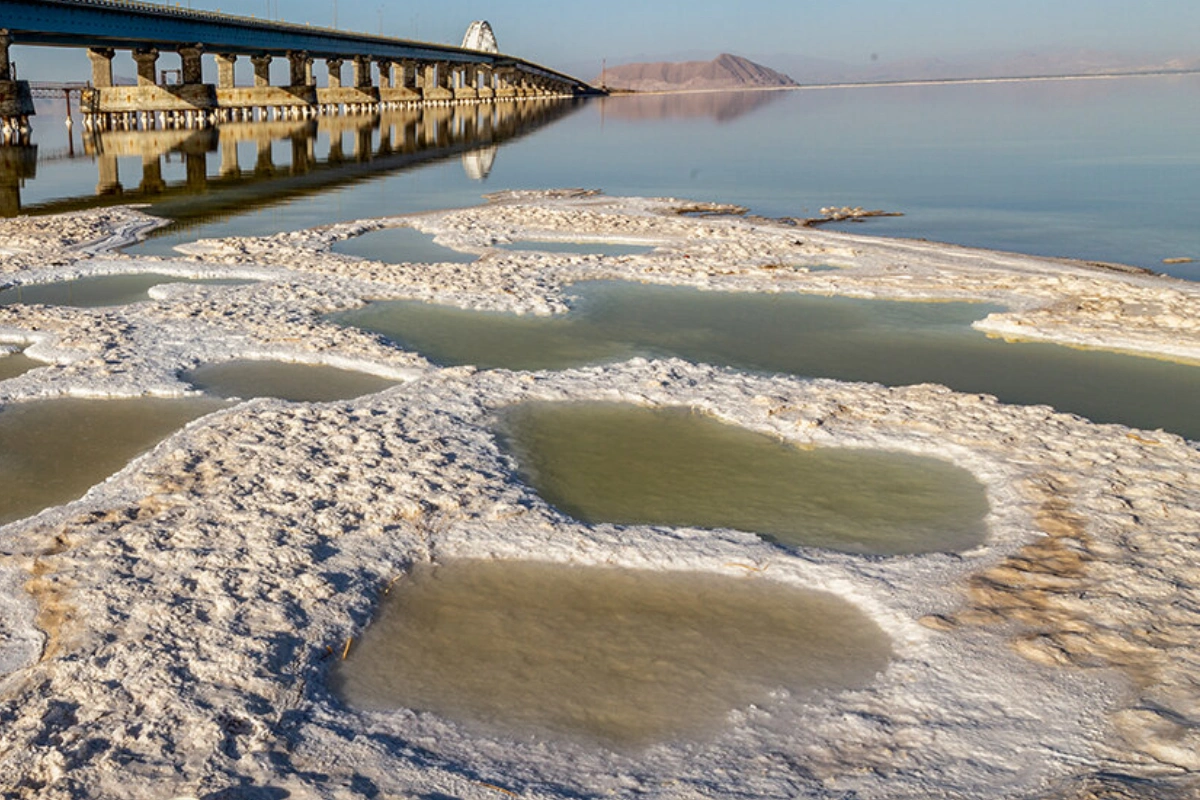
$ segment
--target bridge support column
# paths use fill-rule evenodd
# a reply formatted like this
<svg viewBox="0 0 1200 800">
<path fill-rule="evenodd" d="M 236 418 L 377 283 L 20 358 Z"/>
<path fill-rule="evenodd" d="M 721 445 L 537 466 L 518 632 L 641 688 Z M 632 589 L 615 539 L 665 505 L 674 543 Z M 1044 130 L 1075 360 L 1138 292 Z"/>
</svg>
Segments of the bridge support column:
<svg viewBox="0 0 1200 800">
<path fill-rule="evenodd" d="M 270 87 L 270 65 L 273 59 L 270 55 L 262 54 L 264 55 L 254 55 L 250 57 L 254 70 L 254 86 L 257 88 L 265 88 Z"/>
<path fill-rule="evenodd" d="M 111 48 L 93 48 L 88 50 L 87 54 L 92 66 L 92 87 L 99 89 L 113 87 L 113 78 L 112 61 L 116 52 Z"/>
<path fill-rule="evenodd" d="M 5 82 L 13 80 L 12 71 L 12 65 L 10 57 L 10 49 L 12 41 L 12 37 L 7 29 L 0 29 L 0 82 Z"/>
<path fill-rule="evenodd" d="M 327 58 L 326 63 L 328 74 L 328 87 L 332 89 L 342 88 L 342 71 L 344 60 L 339 58 Z"/>
<path fill-rule="evenodd" d="M 309 57 L 307 52 L 299 52 L 291 51 L 286 54 L 289 61 L 289 86 L 294 87 L 307 87 L 309 84 L 308 74 L 309 66 Z"/>
<path fill-rule="evenodd" d="M 132 56 L 137 66 L 137 86 L 142 87 L 152 87 L 157 86 L 157 77 L 156 66 L 159 53 L 156 48 L 134 50 Z"/>
<path fill-rule="evenodd" d="M 10 57 L 11 35 L 7 29 L 0 29 L 0 128 L 6 140 L 21 141 L 29 132 L 28 117 L 35 113 L 30 88 L 27 81 L 15 81 Z"/>
<path fill-rule="evenodd" d="M 449 87 L 450 69 L 447 62 L 427 62 L 424 67 L 424 78 L 422 88 L 422 94 L 424 102 L 429 103 L 447 102 L 453 99 L 453 93 Z"/>
<path fill-rule="evenodd" d="M 416 72 L 416 63 L 411 60 L 392 61 L 388 60 L 380 60 L 380 84 L 379 93 L 380 101 L 392 109 L 400 104 L 406 104 L 420 101 L 421 95 L 416 86 L 417 77 Z"/>
<path fill-rule="evenodd" d="M 359 56 L 354 58 L 352 62 L 353 82 L 354 88 L 361 89 L 365 89 L 372 88 L 371 69 L 371 63 L 368 58 Z"/>
<path fill-rule="evenodd" d="M 218 89 L 230 89 L 234 88 L 235 80 L 235 66 L 237 59 L 237 54 L 217 54 L 216 59 L 218 70 Z"/>
<path fill-rule="evenodd" d="M 489 100 L 495 98 L 494 79 L 494 69 L 489 65 L 480 65 L 477 69 L 478 73 L 482 78 L 481 84 L 477 90 L 480 100 Z"/>
<path fill-rule="evenodd" d="M 516 96 L 516 90 L 513 84 L 514 71 L 510 68 L 503 68 L 494 70 L 495 86 L 494 93 L 497 98 L 512 98 Z"/>
<path fill-rule="evenodd" d="M 477 88 L 478 80 L 476 68 L 473 64 L 467 64 L 456 69 L 459 75 L 458 85 L 455 91 L 455 100 L 473 101 L 479 99 L 479 93 Z"/>
<path fill-rule="evenodd" d="M 203 84 L 201 57 L 203 53 L 203 46 L 198 44 L 191 46 L 179 48 L 177 52 L 181 59 L 182 84 L 186 86 L 193 86 Z"/>
</svg>

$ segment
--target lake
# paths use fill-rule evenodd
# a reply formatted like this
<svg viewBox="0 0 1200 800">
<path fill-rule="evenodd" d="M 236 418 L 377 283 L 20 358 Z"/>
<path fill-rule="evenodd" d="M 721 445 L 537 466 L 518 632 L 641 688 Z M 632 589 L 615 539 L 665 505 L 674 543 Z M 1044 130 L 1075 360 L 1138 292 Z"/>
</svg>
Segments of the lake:
<svg viewBox="0 0 1200 800">
<path fill-rule="evenodd" d="M 816 216 L 823 205 L 852 205 L 903 212 L 904 216 L 843 225 L 861 233 L 915 237 L 1029 253 L 1123 262 L 1200 280 L 1200 263 L 1163 265 L 1163 259 L 1200 258 L 1200 229 L 1193 217 L 1200 180 L 1200 75 L 1181 76 L 987 84 L 933 85 L 621 98 L 552 104 L 494 116 L 487 126 L 465 119 L 461 110 L 439 109 L 436 121 L 404 115 L 291 124 L 265 146 L 247 131 L 193 132 L 173 144 L 128 133 L 105 134 L 104 148 L 83 141 L 81 124 L 74 127 L 74 158 L 68 158 L 67 128 L 49 105 L 34 119 L 36 154 L 8 152 L 0 168 L 7 212 L 67 209 L 97 202 L 150 201 L 152 211 L 180 221 L 142 252 L 167 252 L 177 243 L 205 237 L 264 234 L 357 218 L 475 204 L 486 191 L 581 186 L 615 194 L 673 196 L 741 204 L 769 216 Z M 113 164 L 122 189 L 113 190 Z"/>
</svg>

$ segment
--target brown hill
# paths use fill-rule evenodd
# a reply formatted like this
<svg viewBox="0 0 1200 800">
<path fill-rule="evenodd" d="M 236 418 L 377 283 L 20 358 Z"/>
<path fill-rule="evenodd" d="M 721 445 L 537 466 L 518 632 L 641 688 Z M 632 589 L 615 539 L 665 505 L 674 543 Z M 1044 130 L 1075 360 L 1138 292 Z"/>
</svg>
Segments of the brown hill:
<svg viewBox="0 0 1200 800">
<path fill-rule="evenodd" d="M 710 62 L 675 62 L 639 63 L 607 68 L 593 83 L 615 89 L 638 91 L 710 90 L 792 86 L 796 84 L 788 76 L 740 57 L 728 54 L 722 54 Z"/>
</svg>

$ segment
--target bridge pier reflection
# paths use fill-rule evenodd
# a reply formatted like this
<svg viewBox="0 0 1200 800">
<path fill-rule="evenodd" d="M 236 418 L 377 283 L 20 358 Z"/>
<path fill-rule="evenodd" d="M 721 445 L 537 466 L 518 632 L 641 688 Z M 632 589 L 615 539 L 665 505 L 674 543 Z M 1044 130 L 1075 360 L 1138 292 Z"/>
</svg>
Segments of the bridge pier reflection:
<svg viewBox="0 0 1200 800">
<path fill-rule="evenodd" d="M 415 168 L 426 162 L 460 158 L 465 173 L 474 180 L 485 180 L 503 143 L 562 117 L 580 106 L 580 100 L 536 100 L 407 107 L 358 116 L 332 115 L 297 121 L 227 122 L 201 129 L 140 127 L 84 131 L 81 157 L 93 160 L 97 171 L 93 194 L 42 202 L 32 208 L 21 208 L 21 183 L 36 175 L 37 147 L 0 145 L 0 214 L 49 213 L 122 203 L 146 202 L 171 205 L 171 216 L 183 224 L 187 218 L 238 213 L 258 203 L 273 203 L 293 192 L 305 194 L 383 174 Z M 140 166 L 140 182 L 124 184 L 120 173 Z"/>
</svg>

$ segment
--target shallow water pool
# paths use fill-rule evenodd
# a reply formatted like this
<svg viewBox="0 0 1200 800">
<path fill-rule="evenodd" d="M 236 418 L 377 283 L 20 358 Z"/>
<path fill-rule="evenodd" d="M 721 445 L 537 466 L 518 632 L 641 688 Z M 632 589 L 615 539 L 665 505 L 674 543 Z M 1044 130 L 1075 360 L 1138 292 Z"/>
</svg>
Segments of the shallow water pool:
<svg viewBox="0 0 1200 800">
<path fill-rule="evenodd" d="M 988 502 L 983 486 L 967 471 L 938 459 L 875 450 L 826 448 L 805 449 L 678 407 L 655 409 L 626 404 L 532 402 L 503 411 L 498 428 L 504 447 L 516 457 L 522 476 L 554 507 L 582 521 L 737 529 L 757 533 L 782 544 L 882 555 L 967 550 L 985 541 Z"/>
<path fill-rule="evenodd" d="M 647 254 L 653 250 L 655 246 L 601 242 L 545 241 L 522 240 L 493 246 L 501 249 L 519 251 L 536 251 L 561 254 L 598 255 L 612 257 Z"/>
<path fill-rule="evenodd" d="M 149 300 L 149 290 L 155 286 L 172 283 L 224 286 L 244 285 L 256 283 L 250 280 L 216 278 L 212 279 L 191 279 L 167 274 L 151 273 L 94 276 L 55 282 L 11 287 L 0 292 L 0 305 L 25 304 L 38 304 L 77 307 L 83 308 L 117 306 Z"/>
<path fill-rule="evenodd" d="M 334 243 L 331 249 L 334 252 L 387 263 L 469 263 L 477 260 L 478 255 L 460 252 L 434 243 L 433 236 L 409 227 L 391 227 L 372 231 Z"/>
<path fill-rule="evenodd" d="M 410 709 L 432 712 L 484 732 L 597 743 L 617 749 L 637 748 L 659 741 L 705 737 L 719 731 L 731 710 L 772 702 L 782 691 L 803 699 L 820 692 L 867 685 L 886 665 L 892 653 L 888 636 L 852 604 L 829 594 L 799 589 L 760 578 L 512 562 L 462 560 L 417 567 L 393 586 L 376 618 L 332 676 L 334 690 L 351 706 L 369 710 Z"/>
<path fill-rule="evenodd" d="M 639 356 L 679 358 L 743 369 L 899 385 L 935 382 L 963 392 L 992 394 L 1007 403 L 1048 405 L 1101 422 L 1116 422 L 1148 429 L 1160 428 L 1200 440 L 1200 368 L 1133 356 L 1081 350 L 1049 344 L 1011 343 L 991 339 L 969 327 L 996 308 L 966 303 L 915 303 L 797 295 L 721 292 L 620 282 L 587 282 L 570 287 L 577 300 L 570 314 L 554 318 L 471 311 L 411 301 L 376 302 L 331 318 L 377 333 L 440 364 L 528 370 L 560 369 Z"/>
<path fill-rule="evenodd" d="M 44 366 L 44 363 L 31 359 L 19 352 L 7 353 L 0 348 L 0 381 L 16 377 L 38 366 Z"/>
<path fill-rule="evenodd" d="M 101 400 L 67 398 L 18 403 L 0 407 L 0 517 L 0 525 L 78 498 L 94 485 L 121 469 L 126 463 L 190 421 L 225 406 L 223 402 L 206 399 L 152 399 L 148 398 Z"/>
<path fill-rule="evenodd" d="M 223 398 L 238 398 L 273 397 L 296 402 L 326 402 L 349 399 L 380 391 L 395 385 L 395 381 L 369 374 L 320 365 L 310 365 L 270 361 L 237 360 L 233 361 L 202 365 L 181 375 L 182 379 L 208 394 Z"/>
</svg>

